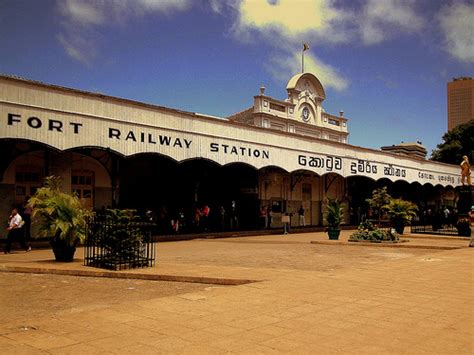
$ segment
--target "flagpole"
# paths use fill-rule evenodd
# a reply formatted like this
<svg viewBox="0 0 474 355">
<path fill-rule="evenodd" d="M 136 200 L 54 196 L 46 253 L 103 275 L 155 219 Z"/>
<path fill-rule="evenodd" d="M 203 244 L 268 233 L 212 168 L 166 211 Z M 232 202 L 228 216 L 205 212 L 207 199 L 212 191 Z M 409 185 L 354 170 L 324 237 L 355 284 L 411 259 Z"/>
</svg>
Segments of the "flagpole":
<svg viewBox="0 0 474 355">
<path fill-rule="evenodd" d="M 304 48 L 302 51 L 302 69 L 301 73 L 304 73 Z"/>
<path fill-rule="evenodd" d="M 301 67 L 302 73 L 304 73 L 304 52 L 309 49 L 309 45 L 307 43 L 303 43 L 302 56 L 302 69 Z"/>
</svg>

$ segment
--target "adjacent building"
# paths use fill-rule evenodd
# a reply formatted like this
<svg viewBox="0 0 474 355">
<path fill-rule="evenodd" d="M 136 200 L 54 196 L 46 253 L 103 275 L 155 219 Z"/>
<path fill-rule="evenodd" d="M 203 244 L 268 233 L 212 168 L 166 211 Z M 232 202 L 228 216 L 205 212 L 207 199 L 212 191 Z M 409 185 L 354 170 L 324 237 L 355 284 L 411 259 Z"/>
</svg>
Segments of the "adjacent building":
<svg viewBox="0 0 474 355">
<path fill-rule="evenodd" d="M 427 151 L 426 147 L 423 146 L 422 142 L 418 141 L 416 142 L 401 142 L 400 144 L 389 146 L 385 146 L 381 147 L 381 151 L 391 152 L 395 154 L 406 156 L 416 157 L 422 159 L 426 159 Z"/>
<path fill-rule="evenodd" d="M 450 131 L 458 125 L 466 123 L 471 120 L 474 120 L 474 79 L 470 77 L 461 77 L 455 78 L 447 84 L 448 110 L 448 131 Z"/>
</svg>

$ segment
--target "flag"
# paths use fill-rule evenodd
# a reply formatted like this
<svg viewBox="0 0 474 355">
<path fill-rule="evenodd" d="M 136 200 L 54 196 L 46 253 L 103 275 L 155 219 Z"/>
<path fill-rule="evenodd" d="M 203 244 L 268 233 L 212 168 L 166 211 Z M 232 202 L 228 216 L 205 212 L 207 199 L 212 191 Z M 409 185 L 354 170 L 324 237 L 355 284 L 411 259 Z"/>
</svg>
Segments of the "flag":
<svg viewBox="0 0 474 355">
<path fill-rule="evenodd" d="M 309 50 L 310 49 L 309 44 L 305 43 L 303 43 L 303 51 Z"/>
</svg>

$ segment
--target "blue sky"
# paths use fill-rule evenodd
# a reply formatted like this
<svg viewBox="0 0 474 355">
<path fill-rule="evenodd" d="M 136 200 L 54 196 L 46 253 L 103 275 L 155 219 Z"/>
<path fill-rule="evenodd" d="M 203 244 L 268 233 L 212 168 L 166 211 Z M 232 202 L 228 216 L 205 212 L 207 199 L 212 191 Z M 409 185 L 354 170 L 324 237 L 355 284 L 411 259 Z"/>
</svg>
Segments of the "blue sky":
<svg viewBox="0 0 474 355">
<path fill-rule="evenodd" d="M 266 94 L 284 100 L 287 81 L 301 70 L 301 51 L 303 42 L 310 44 L 310 50 L 305 52 L 305 69 L 315 74 L 324 83 L 327 99 L 322 103 L 327 113 L 337 114 L 342 108 L 349 119 L 349 144 L 373 148 L 410 141 L 422 141 L 430 153 L 447 129 L 446 84 L 455 76 L 474 76 L 474 0 L 468 0 L 241 0 L 0 0 L 0 72 L 53 84 L 111 95 L 183 110 L 224 117 L 250 107 L 261 84 L 267 88 Z"/>
</svg>

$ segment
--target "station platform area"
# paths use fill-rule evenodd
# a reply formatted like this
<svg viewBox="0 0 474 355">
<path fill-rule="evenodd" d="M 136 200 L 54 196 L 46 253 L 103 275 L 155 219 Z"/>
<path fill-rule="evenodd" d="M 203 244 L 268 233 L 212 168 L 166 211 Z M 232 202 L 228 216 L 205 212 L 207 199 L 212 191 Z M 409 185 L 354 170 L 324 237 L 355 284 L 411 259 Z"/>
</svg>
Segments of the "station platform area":
<svg viewBox="0 0 474 355">
<path fill-rule="evenodd" d="M 50 249 L 34 249 L 28 253 L 17 251 L 7 255 L 0 255 L 0 277 L 11 277 L 0 290 L 0 297 L 5 308 L 2 313 L 7 321 L 0 324 L 0 344 L 4 353 L 45 353 L 50 354 L 79 353 L 236 353 L 355 353 L 472 354 L 474 350 L 473 258 L 474 248 L 469 248 L 469 238 L 404 235 L 407 241 L 396 246 L 377 244 L 369 246 L 346 241 L 353 230 L 344 230 L 339 241 L 329 241 L 324 232 L 282 234 L 219 238 L 211 235 L 184 241 L 157 243 L 157 261 L 155 267 L 114 272 L 83 266 L 83 249 L 78 250 L 73 263 L 56 263 Z M 79 283 L 84 279 L 97 280 L 95 287 L 108 298 L 102 302 L 87 296 L 88 286 L 84 286 L 76 292 L 64 293 L 65 285 Z M 120 280 L 139 280 L 130 298 L 117 299 L 121 293 L 131 292 L 130 287 L 108 294 L 110 285 L 106 283 Z M 183 288 L 170 295 L 161 295 L 159 289 L 179 282 Z M 156 284 L 156 290 L 144 296 L 140 288 Z"/>
</svg>

